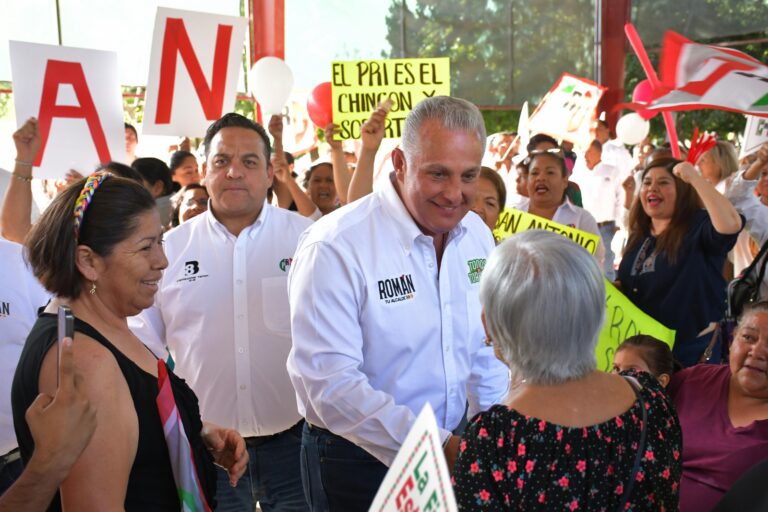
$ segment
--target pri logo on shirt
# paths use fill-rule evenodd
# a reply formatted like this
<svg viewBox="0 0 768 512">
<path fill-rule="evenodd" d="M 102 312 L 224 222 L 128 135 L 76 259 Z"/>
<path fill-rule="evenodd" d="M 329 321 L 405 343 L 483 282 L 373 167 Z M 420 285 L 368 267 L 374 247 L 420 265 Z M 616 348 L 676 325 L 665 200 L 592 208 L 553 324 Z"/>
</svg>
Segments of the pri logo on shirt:
<svg viewBox="0 0 768 512">
<path fill-rule="evenodd" d="M 183 269 L 183 277 L 177 280 L 177 282 L 181 282 L 185 281 L 192 282 L 196 281 L 196 280 L 208 277 L 208 274 L 200 274 L 200 266 L 199 262 L 195 260 L 185 262 Z"/>
<path fill-rule="evenodd" d="M 387 304 L 399 302 L 413 298 L 415 293 L 415 288 L 411 274 L 405 275 L 405 274 L 398 277 L 380 280 L 378 282 L 378 288 L 380 300 Z"/>
<path fill-rule="evenodd" d="M 478 258 L 480 259 L 476 259 L 468 260 L 467 262 L 469 269 L 468 277 L 471 284 L 475 284 L 479 282 L 482 272 L 486 263 L 486 259 Z"/>
<path fill-rule="evenodd" d="M 10 316 L 10 303 L 8 302 L 0 302 L 0 318 L 6 317 Z"/>
<path fill-rule="evenodd" d="M 279 263 L 279 268 L 283 271 L 285 272 L 289 270 L 289 268 L 292 263 L 293 258 L 283 258 Z"/>
</svg>

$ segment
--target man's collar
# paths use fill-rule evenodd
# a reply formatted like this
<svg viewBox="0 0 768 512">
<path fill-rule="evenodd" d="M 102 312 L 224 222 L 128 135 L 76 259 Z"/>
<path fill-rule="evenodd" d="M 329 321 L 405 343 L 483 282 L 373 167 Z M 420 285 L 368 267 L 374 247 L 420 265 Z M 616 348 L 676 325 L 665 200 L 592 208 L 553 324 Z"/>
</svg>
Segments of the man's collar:
<svg viewBox="0 0 768 512">
<path fill-rule="evenodd" d="M 208 210 L 203 214 L 215 234 L 223 241 L 233 238 L 237 238 L 234 234 L 230 232 L 224 224 L 218 220 L 213 212 L 211 200 L 209 198 Z M 260 213 L 254 222 L 242 230 L 240 235 L 246 234 L 252 240 L 256 235 L 259 227 L 265 223 L 269 218 L 271 206 L 265 201 Z"/>
<path fill-rule="evenodd" d="M 394 220 L 398 237 L 398 240 L 407 253 L 410 253 L 415 242 L 420 237 L 426 237 L 431 239 L 432 237 L 424 234 L 414 220 L 397 191 L 395 182 L 396 178 L 393 171 L 379 192 L 384 210 Z M 463 237 L 467 229 L 464 224 L 464 218 L 448 233 L 446 240 L 446 245 L 453 239 Z"/>
</svg>

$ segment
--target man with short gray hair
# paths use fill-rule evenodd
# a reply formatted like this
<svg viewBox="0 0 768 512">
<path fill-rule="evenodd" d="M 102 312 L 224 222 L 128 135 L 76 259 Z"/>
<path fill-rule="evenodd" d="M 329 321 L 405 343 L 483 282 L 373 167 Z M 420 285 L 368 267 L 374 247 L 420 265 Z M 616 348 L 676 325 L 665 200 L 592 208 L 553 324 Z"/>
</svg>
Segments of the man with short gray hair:
<svg viewBox="0 0 768 512">
<path fill-rule="evenodd" d="M 462 99 L 435 96 L 421 101 L 405 120 L 402 148 L 393 151 L 392 159 L 395 171 L 382 189 L 323 218 L 302 235 L 288 280 L 293 345 L 287 368 L 298 397 L 299 411 L 307 420 L 302 439 L 302 477 L 312 510 L 366 511 L 390 465 L 424 404 L 430 403 L 435 412 L 450 466 L 458 447 L 458 438 L 451 433 L 461 422 L 468 401 L 470 416 L 504 399 L 508 388 L 508 372 L 484 343 L 478 294 L 481 271 L 495 242 L 484 223 L 469 209 L 473 205 L 485 142 L 485 127 L 477 107 Z"/>
</svg>

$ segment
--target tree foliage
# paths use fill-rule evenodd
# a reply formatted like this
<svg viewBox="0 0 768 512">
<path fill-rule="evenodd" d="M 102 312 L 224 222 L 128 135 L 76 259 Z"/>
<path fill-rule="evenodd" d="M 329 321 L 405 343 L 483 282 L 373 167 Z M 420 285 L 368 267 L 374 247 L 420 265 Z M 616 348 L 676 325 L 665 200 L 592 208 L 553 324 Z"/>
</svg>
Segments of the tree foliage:
<svg viewBox="0 0 768 512">
<path fill-rule="evenodd" d="M 593 0 L 538 0 L 534 2 L 518 0 L 392 0 L 386 21 L 391 49 L 384 57 L 451 57 L 452 93 L 481 105 L 518 105 L 527 100 L 538 102 L 564 70 L 582 76 L 591 76 L 593 61 Z"/>
<path fill-rule="evenodd" d="M 593 78 L 594 30 L 594 0 L 391 0 L 387 19 L 389 51 L 382 55 L 386 58 L 409 57 L 451 57 L 452 94 L 468 99 L 479 105 L 518 108 L 526 99 L 534 107 L 564 71 L 587 78 Z M 699 42 L 711 43 L 768 37 L 768 0 L 643 0 L 632 2 L 631 17 L 650 52 L 651 59 L 658 68 L 659 47 L 665 30 L 671 29 Z M 711 109 L 677 113 L 676 122 L 681 139 L 691 138 L 694 126 L 723 135 L 743 132 L 745 118 L 741 115 Z M 488 132 L 516 129 L 519 112 L 484 110 Z M 635 87 L 645 76 L 635 55 L 629 50 L 626 61 L 625 86 L 628 102 Z M 764 62 L 768 61 L 768 44 L 747 44 L 738 48 Z M 661 115 L 651 120 L 651 132 L 657 139 L 666 136 Z"/>
</svg>

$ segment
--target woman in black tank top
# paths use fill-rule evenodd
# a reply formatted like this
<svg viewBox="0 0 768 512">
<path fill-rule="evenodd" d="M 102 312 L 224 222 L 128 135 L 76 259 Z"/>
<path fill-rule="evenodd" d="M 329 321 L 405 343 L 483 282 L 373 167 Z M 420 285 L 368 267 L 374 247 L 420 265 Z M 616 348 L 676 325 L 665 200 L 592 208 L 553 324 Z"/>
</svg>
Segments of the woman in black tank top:
<svg viewBox="0 0 768 512">
<path fill-rule="evenodd" d="M 150 511 L 181 510 L 180 495 L 195 502 L 200 510 L 215 508 L 216 477 L 212 455 L 229 469 L 231 479 L 236 481 L 244 469 L 247 456 L 242 438 L 235 431 L 201 423 L 197 399 L 190 388 L 170 371 L 166 373 L 171 392 L 164 395 L 164 404 L 175 407 L 182 428 L 165 428 L 158 405 L 159 375 L 165 380 L 165 366 L 127 327 L 127 318 L 152 305 L 157 286 L 167 262 L 162 247 L 162 228 L 151 196 L 141 186 L 129 180 L 101 174 L 79 181 L 58 196 L 33 228 L 27 241 L 27 257 L 36 276 L 55 297 L 38 319 L 27 340 L 14 377 L 12 392 L 14 424 L 23 460 L 28 461 L 35 447 L 24 413 L 40 392 L 53 395 L 56 388 L 56 359 L 57 321 L 54 313 L 60 304 L 68 304 L 76 318 L 73 348 L 76 369 L 82 377 L 82 389 L 96 411 L 97 427 L 92 439 L 63 482 L 49 509 Z M 169 438 L 171 450 L 180 447 L 181 457 L 169 455 Z M 209 453 L 222 439 L 224 449 Z M 185 436 L 189 444 L 175 442 Z"/>
</svg>

